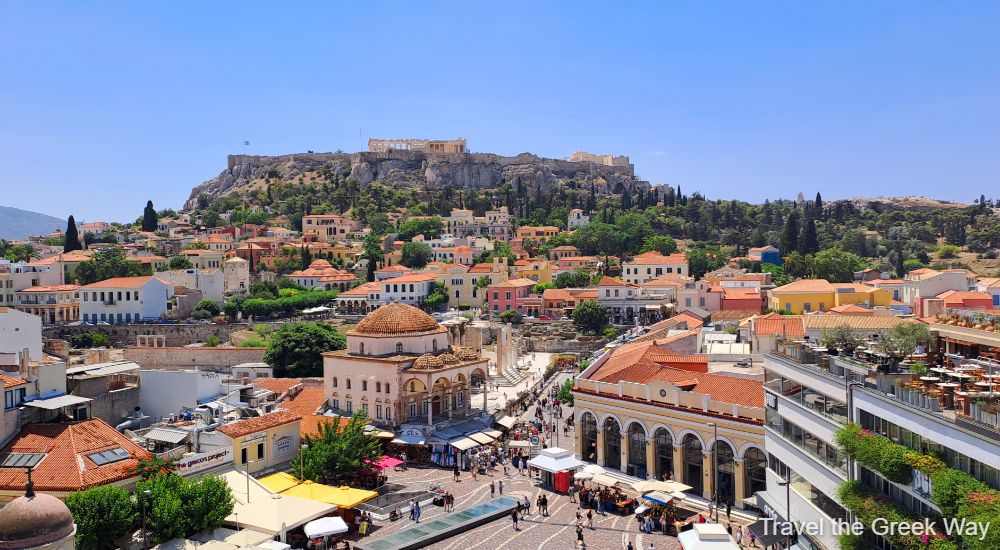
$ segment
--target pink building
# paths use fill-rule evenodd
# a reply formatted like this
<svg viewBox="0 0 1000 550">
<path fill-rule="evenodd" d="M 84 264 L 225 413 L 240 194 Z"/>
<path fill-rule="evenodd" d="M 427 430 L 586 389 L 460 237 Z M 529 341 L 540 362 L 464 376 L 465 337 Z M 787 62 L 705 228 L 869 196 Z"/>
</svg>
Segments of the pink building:
<svg viewBox="0 0 1000 550">
<path fill-rule="evenodd" d="M 526 314 L 525 302 L 531 295 L 531 290 L 537 283 L 531 279 L 519 278 L 488 286 L 487 298 L 489 310 L 495 315 L 508 310 L 514 310 L 521 314 Z"/>
</svg>

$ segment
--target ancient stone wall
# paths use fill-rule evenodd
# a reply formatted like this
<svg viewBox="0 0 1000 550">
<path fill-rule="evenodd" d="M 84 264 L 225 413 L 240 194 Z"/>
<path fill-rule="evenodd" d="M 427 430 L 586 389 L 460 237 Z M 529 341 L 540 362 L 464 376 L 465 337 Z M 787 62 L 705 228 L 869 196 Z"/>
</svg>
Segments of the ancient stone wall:
<svg viewBox="0 0 1000 550">
<path fill-rule="evenodd" d="M 100 332 L 107 334 L 113 347 L 123 347 L 135 344 L 137 335 L 164 335 L 166 346 L 183 346 L 206 341 L 210 336 L 214 336 L 223 342 L 228 341 L 230 334 L 235 331 L 249 330 L 253 327 L 246 323 L 233 323 L 225 325 L 215 324 L 129 324 L 62 326 L 49 327 L 44 329 L 44 337 L 49 338 L 69 339 L 72 335 L 89 332 Z"/>
<path fill-rule="evenodd" d="M 124 351 L 124 360 L 137 362 L 143 369 L 175 370 L 190 369 L 197 367 L 230 367 L 234 365 L 244 363 L 263 362 L 263 356 L 266 348 L 226 347 L 147 347 L 129 346 Z"/>
</svg>

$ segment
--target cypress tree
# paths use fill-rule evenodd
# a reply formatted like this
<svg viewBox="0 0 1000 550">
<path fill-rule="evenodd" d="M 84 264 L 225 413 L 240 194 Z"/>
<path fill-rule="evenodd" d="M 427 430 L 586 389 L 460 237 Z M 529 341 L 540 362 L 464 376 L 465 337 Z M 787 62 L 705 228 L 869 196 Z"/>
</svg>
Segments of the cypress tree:
<svg viewBox="0 0 1000 550">
<path fill-rule="evenodd" d="M 823 207 L 823 203 L 822 198 L 820 192 L 817 192 L 814 203 L 814 207 L 817 213 L 817 215 L 821 215 Z"/>
<path fill-rule="evenodd" d="M 311 252 L 308 247 L 303 244 L 301 248 L 300 254 L 302 263 L 302 268 L 307 269 L 312 262 L 312 257 Z"/>
<path fill-rule="evenodd" d="M 158 217 L 151 200 L 147 202 L 143 215 L 141 229 L 146 232 L 155 232 L 157 228 Z"/>
<path fill-rule="evenodd" d="M 811 216 L 807 216 L 802 230 L 801 237 L 799 240 L 799 251 L 801 255 L 813 254 L 819 251 L 818 237 L 817 237 L 815 221 Z"/>
<path fill-rule="evenodd" d="M 68 218 L 64 241 L 64 252 L 69 252 L 82 249 L 82 245 L 79 241 L 79 235 L 74 216 L 70 215 Z"/>
<path fill-rule="evenodd" d="M 798 212 L 793 210 L 788 216 L 785 221 L 781 243 L 782 253 L 787 254 L 792 252 L 798 250 L 798 239 L 799 235 L 798 218 Z"/>
</svg>

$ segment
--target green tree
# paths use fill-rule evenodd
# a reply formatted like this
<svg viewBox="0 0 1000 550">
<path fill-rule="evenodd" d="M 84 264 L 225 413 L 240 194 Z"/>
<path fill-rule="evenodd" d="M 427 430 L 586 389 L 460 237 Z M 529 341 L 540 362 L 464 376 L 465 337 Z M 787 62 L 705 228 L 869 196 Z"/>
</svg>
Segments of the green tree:
<svg viewBox="0 0 1000 550">
<path fill-rule="evenodd" d="M 532 287 L 532 293 L 540 295 L 544 293 L 545 290 L 550 289 L 557 288 L 554 283 L 538 283 Z"/>
<path fill-rule="evenodd" d="M 676 242 L 672 237 L 664 235 L 654 235 L 646 238 L 643 242 L 640 253 L 655 251 L 659 252 L 664 255 L 674 254 L 677 250 L 677 246 Z"/>
<path fill-rule="evenodd" d="M 486 289 L 491 283 L 489 276 L 484 275 L 475 280 L 475 288 L 481 290 Z"/>
<path fill-rule="evenodd" d="M 572 314 L 573 322 L 578 330 L 586 332 L 598 332 L 608 324 L 609 314 L 605 306 L 595 300 L 588 300 L 576 305 Z"/>
<path fill-rule="evenodd" d="M 94 252 L 90 260 L 80 263 L 75 273 L 81 285 L 89 284 L 117 277 L 137 276 L 142 274 L 142 268 L 138 262 L 127 259 L 124 249 L 120 246 L 115 245 L 102 248 Z"/>
<path fill-rule="evenodd" d="M 379 263 L 383 261 L 384 257 L 381 238 L 377 235 L 373 233 L 365 237 L 363 248 L 363 258 L 367 260 L 367 268 L 366 279 L 370 282 L 375 280 L 375 272 Z"/>
<path fill-rule="evenodd" d="M 194 311 L 203 311 L 210 317 L 214 317 L 219 315 L 221 311 L 219 305 L 215 302 L 209 299 L 203 299 L 196 304 Z"/>
<path fill-rule="evenodd" d="M 511 309 L 512 310 L 506 310 L 500 313 L 499 317 L 501 322 L 513 324 L 517 325 L 523 322 L 523 317 L 520 313 L 515 310 Z"/>
<path fill-rule="evenodd" d="M 417 269 L 425 267 L 433 258 L 433 252 L 430 246 L 424 243 L 418 242 L 407 242 L 402 249 L 402 253 L 401 264 L 411 268 Z"/>
<path fill-rule="evenodd" d="M 953 259 L 957 257 L 960 250 L 958 246 L 947 244 L 941 245 L 938 249 L 938 257 L 941 259 Z"/>
<path fill-rule="evenodd" d="M 829 348 L 842 349 L 849 354 L 860 344 L 862 340 L 858 335 L 854 333 L 850 325 L 843 324 L 830 329 L 826 329 L 821 332 L 821 344 Z"/>
<path fill-rule="evenodd" d="M 149 232 L 154 232 L 157 230 L 158 220 L 158 215 L 155 209 L 154 209 L 152 201 L 147 201 L 143 214 L 141 227 L 142 231 Z"/>
<path fill-rule="evenodd" d="M 437 238 L 442 234 L 443 226 L 443 220 L 437 216 L 433 216 L 429 218 L 412 218 L 405 221 L 399 226 L 398 233 L 398 240 L 409 241 L 415 236 L 423 234 L 426 239 Z"/>
<path fill-rule="evenodd" d="M 574 385 L 573 379 L 568 379 L 563 383 L 558 392 L 557 397 L 561 403 L 572 406 L 574 403 L 574 396 L 572 392 Z"/>
<path fill-rule="evenodd" d="M 590 285 L 590 272 L 583 268 L 578 268 L 571 271 L 563 272 L 558 275 L 554 282 L 556 288 L 581 288 Z"/>
<path fill-rule="evenodd" d="M 306 436 L 305 441 L 306 446 L 292 462 L 298 476 L 319 483 L 337 486 L 349 483 L 360 471 L 371 467 L 370 463 L 376 461 L 381 453 L 379 441 L 364 430 L 368 420 L 363 410 L 358 409 L 346 423 L 338 425 L 336 420 L 320 423 L 318 436 Z"/>
<path fill-rule="evenodd" d="M 928 346 L 933 339 L 926 324 L 918 322 L 902 322 L 893 327 L 892 331 L 880 337 L 878 346 L 880 350 L 899 359 L 903 359 L 915 352 L 918 346 Z"/>
<path fill-rule="evenodd" d="M 799 242 L 799 252 L 804 255 L 815 253 L 819 251 L 819 245 L 815 221 L 811 216 L 807 216 L 804 224 Z"/>
<path fill-rule="evenodd" d="M 68 495 L 64 501 L 72 514 L 77 526 L 76 540 L 78 549 L 112 549 L 118 547 L 112 540 L 132 533 L 137 527 L 139 516 L 135 501 L 126 489 L 115 485 L 103 485 Z"/>
<path fill-rule="evenodd" d="M 864 268 L 865 264 L 864 260 L 858 256 L 837 247 L 833 247 L 819 252 L 812 256 L 807 258 L 807 263 L 810 265 L 813 277 L 827 280 L 831 282 L 839 282 L 843 283 L 853 281 L 853 273 Z"/>
<path fill-rule="evenodd" d="M 64 237 L 63 246 L 64 253 L 82 249 L 82 244 L 81 244 L 74 216 L 70 215 L 67 221 L 67 226 Z"/>
<path fill-rule="evenodd" d="M 187 257 L 183 256 L 175 256 L 170 258 L 169 263 L 169 269 L 174 270 L 181 270 L 192 269 L 193 265 Z"/>
<path fill-rule="evenodd" d="M 449 298 L 447 285 L 441 281 L 436 281 L 433 285 L 430 293 L 420 302 L 423 309 L 431 311 L 441 310 L 447 306 Z"/>
<path fill-rule="evenodd" d="M 159 543 L 175 538 L 183 538 L 203 530 L 218 528 L 233 509 L 233 504 L 231 492 L 226 482 L 217 476 L 204 476 L 190 481 L 172 472 L 153 476 L 136 484 L 136 494 L 139 508 L 146 511 L 146 523 L 152 542 Z M 147 489 L 151 494 L 147 497 L 144 493 Z"/>
<path fill-rule="evenodd" d="M 265 281 L 261 280 L 250 285 L 249 289 L 250 297 L 262 299 L 274 299 L 278 297 L 279 293 L 279 289 L 276 283 L 269 281 Z"/>
<path fill-rule="evenodd" d="M 724 264 L 720 251 L 716 248 L 711 249 L 700 246 L 693 246 L 687 250 L 687 257 L 690 275 L 695 279 L 699 279 L 706 273 L 721 268 Z"/>
<path fill-rule="evenodd" d="M 485 253 L 480 257 L 479 261 L 485 263 L 492 262 L 494 258 L 501 259 L 506 258 L 508 265 L 513 265 L 513 263 L 516 259 L 516 255 L 511 246 L 507 243 L 495 241 L 493 250 Z"/>
<path fill-rule="evenodd" d="M 783 253 L 788 254 L 798 250 L 799 228 L 797 211 L 791 211 L 786 218 L 782 234 L 781 245 L 781 249 Z"/>
<path fill-rule="evenodd" d="M 341 350 L 346 347 L 346 338 L 330 325 L 321 323 L 301 322 L 293 322 L 284 324 L 271 335 L 270 341 L 263 360 L 273 367 L 275 377 L 302 377 L 323 376 L 322 352 Z"/>
<path fill-rule="evenodd" d="M 72 348 L 79 349 L 102 347 L 110 347 L 110 341 L 107 335 L 103 332 L 91 331 L 76 334 L 70 337 L 70 343 Z"/>
</svg>

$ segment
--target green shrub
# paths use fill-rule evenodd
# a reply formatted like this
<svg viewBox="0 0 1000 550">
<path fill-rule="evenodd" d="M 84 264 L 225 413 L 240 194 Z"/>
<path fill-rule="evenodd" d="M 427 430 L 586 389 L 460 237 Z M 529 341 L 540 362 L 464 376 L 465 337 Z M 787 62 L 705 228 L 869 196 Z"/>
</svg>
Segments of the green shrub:
<svg viewBox="0 0 1000 550">
<path fill-rule="evenodd" d="M 846 455 L 857 460 L 864 465 L 881 473 L 889 479 L 895 482 L 904 484 L 910 482 L 912 478 L 912 468 L 907 461 L 908 449 L 889 440 L 862 429 L 858 424 L 847 424 L 836 433 L 836 442 Z"/>
<path fill-rule="evenodd" d="M 207 337 L 205 343 L 205 347 L 218 347 L 221 343 L 220 338 L 214 335 Z"/>
<path fill-rule="evenodd" d="M 110 341 L 107 335 L 102 332 L 92 331 L 77 334 L 70 337 L 70 341 L 71 347 L 77 349 L 101 347 L 110 347 Z"/>
<path fill-rule="evenodd" d="M 266 343 L 264 341 L 257 338 L 249 338 L 239 343 L 239 347 L 266 347 Z"/>
<path fill-rule="evenodd" d="M 931 476 L 932 488 L 932 498 L 945 516 L 955 516 L 958 512 L 962 500 L 972 493 L 977 492 L 986 493 L 992 491 L 988 486 L 965 473 L 951 468 L 943 468 Z"/>
</svg>

